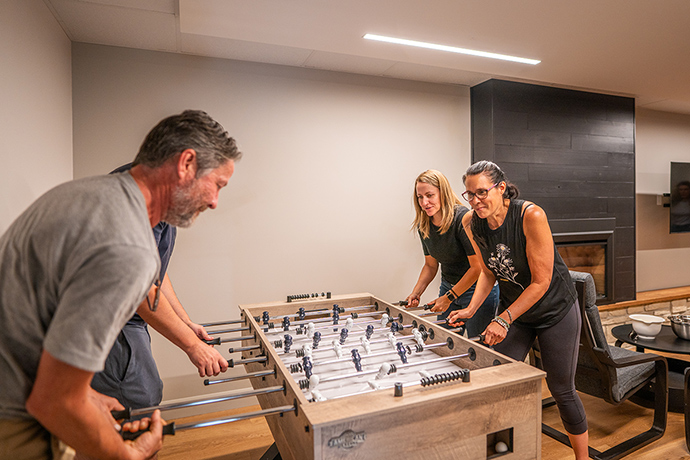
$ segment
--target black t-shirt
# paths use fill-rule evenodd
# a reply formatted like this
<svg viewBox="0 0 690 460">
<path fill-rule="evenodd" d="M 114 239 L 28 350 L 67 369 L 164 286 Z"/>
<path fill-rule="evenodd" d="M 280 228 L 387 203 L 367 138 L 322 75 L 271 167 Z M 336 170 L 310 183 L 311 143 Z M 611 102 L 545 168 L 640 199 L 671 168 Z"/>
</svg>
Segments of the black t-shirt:
<svg viewBox="0 0 690 460">
<path fill-rule="evenodd" d="M 490 229 L 485 219 L 482 219 L 482 226 L 487 242 L 487 248 L 480 248 L 481 255 L 485 264 L 494 274 L 499 283 L 501 308 L 505 309 L 513 303 L 531 282 L 531 273 L 526 254 L 526 238 L 524 233 L 522 208 L 525 200 L 511 200 L 504 223 L 494 231 Z M 515 321 L 530 327 L 543 328 L 556 324 L 566 315 L 576 299 L 576 292 L 567 267 L 558 253 L 554 243 L 554 266 L 550 284 L 546 293 L 526 312 Z"/>
<path fill-rule="evenodd" d="M 462 226 L 462 218 L 469 211 L 465 206 L 457 205 L 454 210 L 455 212 L 453 222 L 449 229 L 444 234 L 440 234 L 440 228 L 430 223 L 429 237 L 425 239 L 420 235 L 425 256 L 431 256 L 439 262 L 441 266 L 441 275 L 444 280 L 454 285 L 458 282 L 470 267 L 467 255 L 474 255 L 474 251 L 470 241 Z"/>
</svg>

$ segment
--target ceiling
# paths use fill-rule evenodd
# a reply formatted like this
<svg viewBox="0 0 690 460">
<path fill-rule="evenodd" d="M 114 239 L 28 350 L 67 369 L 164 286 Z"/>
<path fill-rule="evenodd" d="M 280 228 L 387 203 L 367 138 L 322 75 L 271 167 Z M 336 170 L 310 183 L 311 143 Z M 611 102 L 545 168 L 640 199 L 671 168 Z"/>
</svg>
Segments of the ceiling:
<svg viewBox="0 0 690 460">
<path fill-rule="evenodd" d="M 473 86 L 492 77 L 635 97 L 637 106 L 657 110 L 690 114 L 690 0 L 426 0 L 44 0 L 72 41 L 337 71 L 422 81 Z M 366 40 L 362 38 L 365 32 L 542 60 L 535 66 Z"/>
</svg>

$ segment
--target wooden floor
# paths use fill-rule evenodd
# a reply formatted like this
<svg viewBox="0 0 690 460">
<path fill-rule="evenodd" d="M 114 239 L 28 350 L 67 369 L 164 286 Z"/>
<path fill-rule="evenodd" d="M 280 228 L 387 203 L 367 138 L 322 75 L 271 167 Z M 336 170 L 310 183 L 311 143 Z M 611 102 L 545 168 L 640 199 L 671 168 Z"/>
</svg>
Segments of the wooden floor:
<svg viewBox="0 0 690 460">
<path fill-rule="evenodd" d="M 611 405 L 600 399 L 581 394 L 588 420 L 589 430 L 590 446 L 600 451 L 604 450 L 650 428 L 651 424 L 653 411 L 630 402 L 626 402 L 618 406 Z M 634 460 L 690 459 L 690 455 L 685 444 L 683 414 L 669 412 L 666 432 L 662 438 L 624 458 Z M 561 460 L 574 458 L 571 449 L 547 436 L 542 434 L 542 460 Z M 563 432 L 563 427 L 558 416 L 557 409 L 553 406 L 543 410 L 542 417 L 543 422 Z M 543 393 L 548 394 L 547 390 Z"/>
<path fill-rule="evenodd" d="M 164 446 L 159 455 L 159 460 L 196 460 L 207 459 L 258 460 L 273 442 L 268 426 L 263 418 L 258 418 L 211 427 L 187 430 L 165 438 Z M 581 395 L 588 419 L 589 425 L 590 446 L 601 451 L 650 427 L 652 410 L 627 402 L 619 406 L 612 406 L 601 400 L 587 395 Z M 661 439 L 630 455 L 625 459 L 690 459 L 690 455 L 685 446 L 683 414 L 669 413 L 667 431 Z M 569 448 L 542 434 L 542 460 L 562 460 L 575 458 Z M 259 410 L 259 405 L 225 412 L 176 420 L 177 424 Z M 556 407 L 550 407 L 543 410 L 543 422 L 563 431 Z M 548 396 L 548 391 L 544 385 L 544 395 Z"/>
</svg>

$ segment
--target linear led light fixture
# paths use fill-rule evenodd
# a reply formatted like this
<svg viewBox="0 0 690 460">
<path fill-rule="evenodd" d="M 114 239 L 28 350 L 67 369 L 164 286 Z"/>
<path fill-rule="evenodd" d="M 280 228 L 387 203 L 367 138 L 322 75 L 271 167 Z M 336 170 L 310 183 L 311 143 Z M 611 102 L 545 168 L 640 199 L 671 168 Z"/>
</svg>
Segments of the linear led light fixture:
<svg viewBox="0 0 690 460">
<path fill-rule="evenodd" d="M 367 34 L 362 38 L 371 40 L 417 47 L 469 55 L 510 61 L 533 65 L 539 64 L 542 61 L 500 54 L 467 49 L 444 45 L 423 42 L 405 39 L 384 36 L 372 34 Z"/>
</svg>

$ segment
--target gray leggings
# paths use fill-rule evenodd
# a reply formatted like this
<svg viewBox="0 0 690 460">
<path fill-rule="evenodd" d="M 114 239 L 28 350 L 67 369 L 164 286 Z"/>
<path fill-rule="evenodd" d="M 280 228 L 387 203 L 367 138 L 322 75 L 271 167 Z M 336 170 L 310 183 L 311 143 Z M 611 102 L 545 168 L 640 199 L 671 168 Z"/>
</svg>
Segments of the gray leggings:
<svg viewBox="0 0 690 460">
<path fill-rule="evenodd" d="M 575 389 L 574 380 L 578 356 L 581 322 L 579 305 L 577 301 L 564 318 L 556 324 L 550 327 L 542 329 L 537 329 L 524 326 L 517 323 L 512 324 L 506 338 L 500 343 L 494 346 L 495 350 L 518 361 L 524 360 L 536 338 L 539 338 L 539 345 L 543 367 L 547 374 L 546 379 L 548 387 L 557 404 L 561 419 L 567 432 L 576 435 L 581 434 L 587 431 L 587 421 L 583 405 Z"/>
</svg>

